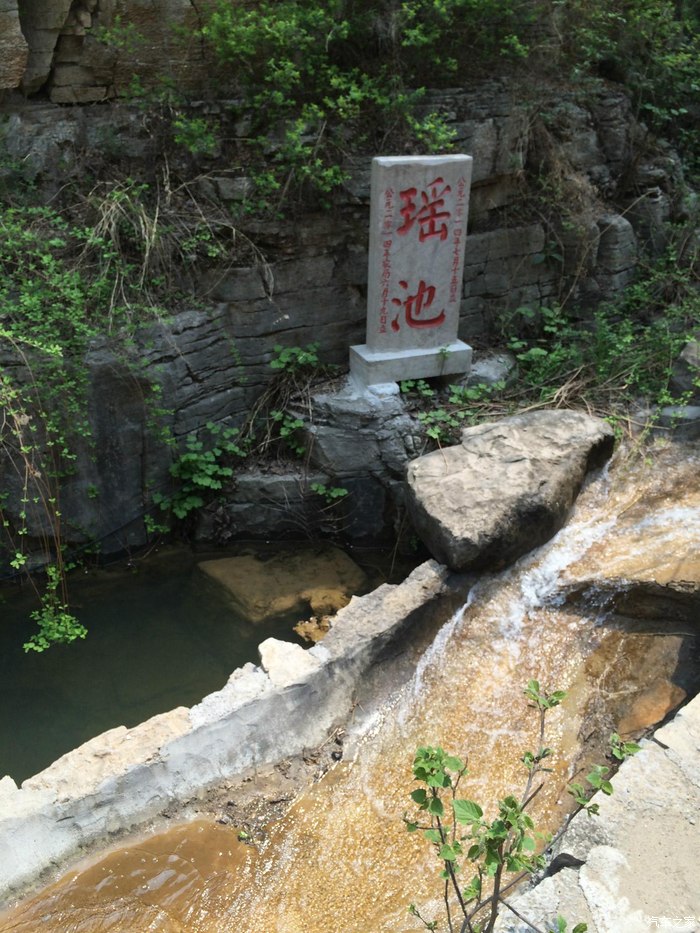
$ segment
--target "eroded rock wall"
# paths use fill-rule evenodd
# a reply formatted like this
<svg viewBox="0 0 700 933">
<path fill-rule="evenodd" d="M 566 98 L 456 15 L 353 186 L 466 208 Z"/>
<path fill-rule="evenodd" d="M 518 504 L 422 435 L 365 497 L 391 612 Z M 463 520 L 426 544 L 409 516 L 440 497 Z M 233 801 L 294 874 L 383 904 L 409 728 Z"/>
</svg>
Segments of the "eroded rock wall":
<svg viewBox="0 0 700 933">
<path fill-rule="evenodd" d="M 209 63 L 196 33 L 208 0 L 195 4 L 188 0 L 34 0 L 1 0 L 0 5 L 0 89 L 19 89 L 27 97 L 42 92 L 53 102 L 61 104 L 88 103 L 110 99 L 126 92 L 135 74 L 148 84 L 154 85 L 165 76 L 176 77 L 180 83 L 196 86 L 208 72 Z"/>
<path fill-rule="evenodd" d="M 158 442 L 146 404 L 152 382 L 162 386 L 162 424 L 170 428 L 177 442 L 209 421 L 240 422 L 268 383 L 274 345 L 301 346 L 317 341 L 321 360 L 347 366 L 349 345 L 365 341 L 370 152 L 347 160 L 351 176 L 330 212 L 307 209 L 290 219 L 253 220 L 243 209 L 254 185 L 238 156 L 249 129 L 240 103 L 222 101 L 207 105 L 206 118 L 220 121 L 225 145 L 210 169 L 188 182 L 195 197 L 223 212 L 255 248 L 252 262 L 250 248 L 211 261 L 194 284 L 199 307 L 164 317 L 137 332 L 131 357 L 105 340 L 91 348 L 86 359 L 91 381 L 90 414 L 97 458 L 86 448 L 65 491 L 66 540 L 71 544 L 98 537 L 106 553 L 141 544 L 147 539 L 142 517 L 153 491 L 167 491 L 172 453 Z M 641 147 L 642 130 L 632 116 L 628 99 L 617 87 L 609 87 L 584 105 L 575 93 L 543 90 L 535 108 L 508 79 L 497 79 L 466 90 L 428 93 L 423 105 L 427 111 L 441 109 L 457 132 L 457 146 L 474 155 L 474 175 L 461 306 L 460 338 L 479 349 L 498 339 L 507 321 L 521 309 L 564 300 L 584 314 L 598 301 L 622 291 L 634 276 L 641 249 L 656 249 L 663 236 L 662 219 L 671 215 L 679 195 L 680 169 L 672 151 Z M 142 111 L 119 103 L 90 108 L 38 103 L 6 105 L 0 131 L 8 164 L 20 166 L 23 178 L 50 195 L 97 165 L 101 172 L 130 172 L 137 178 L 156 163 L 158 149 Z M 395 452 L 390 444 L 374 463 L 377 482 L 364 488 L 374 516 L 382 516 L 386 489 L 398 480 Z M 34 18 L 34 28 L 48 36 L 60 18 L 54 9 L 54 20 Z M 233 534 L 246 534 L 246 510 L 230 525 Z M 561 187 L 544 198 L 538 179 Z M 324 461 L 322 470 L 347 473 Z M 400 469 L 413 452 L 405 448 Z"/>
<path fill-rule="evenodd" d="M 0 0 L 0 91 L 7 89 L 18 87 L 24 74 L 29 54 L 29 47 L 20 25 L 19 14 L 17 0 Z"/>
</svg>

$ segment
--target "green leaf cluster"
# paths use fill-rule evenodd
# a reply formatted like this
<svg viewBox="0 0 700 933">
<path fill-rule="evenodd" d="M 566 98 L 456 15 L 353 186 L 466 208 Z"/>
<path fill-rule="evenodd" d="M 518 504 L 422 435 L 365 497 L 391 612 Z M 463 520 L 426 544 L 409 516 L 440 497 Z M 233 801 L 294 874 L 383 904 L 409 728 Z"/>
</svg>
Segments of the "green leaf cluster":
<svg viewBox="0 0 700 933">
<path fill-rule="evenodd" d="M 408 379 L 399 382 L 399 388 L 401 393 L 406 395 L 415 394 L 419 397 L 424 399 L 428 399 L 432 398 L 436 395 L 435 391 L 425 379 Z"/>
<path fill-rule="evenodd" d="M 487 817 L 482 806 L 475 800 L 458 797 L 458 787 L 467 770 L 466 762 L 461 758 L 447 753 L 441 747 L 423 746 L 417 749 L 412 765 L 413 777 L 419 786 L 410 792 L 410 797 L 418 812 L 415 818 L 404 817 L 405 828 L 412 833 L 420 832 L 433 849 L 441 868 L 440 876 L 444 883 L 444 899 L 448 930 L 460 929 L 464 933 L 492 933 L 501 908 L 510 906 L 503 896 L 508 887 L 503 879 L 507 873 L 521 876 L 533 873 L 544 866 L 544 857 L 539 850 L 541 841 L 551 839 L 537 830 L 527 808 L 541 787 L 533 788 L 534 777 L 545 770 L 541 762 L 553 752 L 543 744 L 546 715 L 566 698 L 563 691 L 544 691 L 537 680 L 530 680 L 523 692 L 536 710 L 539 723 L 541 747 L 537 755 L 527 751 L 522 757 L 528 771 L 523 795 L 507 794 L 498 801 L 494 818 Z M 603 766 L 595 766 L 588 781 L 605 793 L 613 791 Z M 424 917 L 414 903 L 408 909 L 428 930 L 438 930 L 438 920 Z M 567 931 L 567 921 L 557 916 L 555 931 Z M 572 933 L 585 933 L 586 924 L 576 924 Z M 462 915 L 459 925 L 454 924 L 455 913 Z M 586 801 L 588 812 L 595 812 Z"/>
<path fill-rule="evenodd" d="M 348 495 L 348 490 L 344 487 L 329 487 L 322 483 L 315 482 L 310 484 L 310 490 L 323 498 L 328 506 L 331 506 Z"/>
<path fill-rule="evenodd" d="M 305 447 L 300 434 L 301 431 L 304 427 L 304 420 L 283 410 L 272 409 L 269 413 L 270 420 L 275 427 L 278 438 L 297 456 L 300 457 L 305 453 Z"/>
<path fill-rule="evenodd" d="M 375 148 L 411 140 L 412 147 L 431 153 L 451 148 L 455 134 L 438 109 L 420 113 L 416 108 L 428 82 L 432 87 L 453 83 L 459 66 L 476 53 L 486 49 L 517 57 L 527 53 L 526 42 L 515 39 L 516 24 L 528 25 L 538 17 L 516 0 L 406 0 L 400 3 L 359 0 L 264 0 L 252 5 L 242 0 L 218 0 L 202 29 L 202 37 L 211 44 L 218 59 L 230 67 L 233 77 L 259 117 L 252 134 L 269 165 L 253 172 L 259 194 L 253 209 L 278 209 L 293 190 L 315 192 L 326 205 L 331 192 L 347 179 L 342 159 L 350 144 L 365 140 Z M 279 128 L 272 146 L 267 131 L 272 120 Z"/>
<path fill-rule="evenodd" d="M 618 733 L 613 732 L 610 737 L 610 752 L 613 757 L 619 761 L 623 761 L 627 758 L 635 754 L 641 750 L 641 746 L 635 742 L 622 740 Z"/>
<path fill-rule="evenodd" d="M 37 630 L 24 645 L 25 652 L 33 651 L 41 653 L 54 644 L 68 644 L 78 639 L 85 639 L 87 630 L 70 611 L 61 595 L 64 569 L 54 564 L 49 564 L 45 570 L 47 579 L 46 588 L 41 598 L 41 606 L 30 613 L 30 618 L 37 624 Z"/>
<path fill-rule="evenodd" d="M 176 491 L 167 497 L 157 493 L 153 495 L 153 502 L 165 511 L 171 511 L 179 520 L 183 520 L 194 511 L 203 507 L 212 494 L 223 488 L 224 482 L 233 476 L 235 470 L 228 464 L 232 458 L 246 458 L 247 450 L 237 442 L 239 431 L 235 428 L 229 428 L 208 421 L 206 428 L 208 444 L 198 435 L 189 435 L 186 440 L 185 449 L 170 467 L 170 474 L 176 482 Z"/>
<path fill-rule="evenodd" d="M 313 343 L 303 347 L 296 346 L 286 347 L 279 345 L 274 346 L 275 357 L 268 363 L 272 369 L 293 374 L 312 374 L 320 368 L 321 364 L 317 353 L 319 344 Z"/>
</svg>

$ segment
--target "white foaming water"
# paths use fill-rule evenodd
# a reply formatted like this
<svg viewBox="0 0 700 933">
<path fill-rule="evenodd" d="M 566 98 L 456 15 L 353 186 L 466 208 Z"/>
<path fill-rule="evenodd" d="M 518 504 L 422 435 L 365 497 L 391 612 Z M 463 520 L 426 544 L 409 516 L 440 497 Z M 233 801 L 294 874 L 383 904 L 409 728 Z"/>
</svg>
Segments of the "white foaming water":
<svg viewBox="0 0 700 933">
<path fill-rule="evenodd" d="M 482 602 L 487 602 L 487 595 L 497 587 L 500 594 L 497 607 L 498 629 L 494 639 L 500 643 L 500 649 L 516 660 L 521 650 L 520 638 L 525 620 L 530 612 L 546 606 L 556 606 L 563 602 L 565 594 L 559 594 L 561 573 L 575 561 L 579 560 L 593 544 L 608 535 L 616 524 L 617 518 L 601 518 L 600 514 L 589 520 L 580 519 L 580 498 L 566 526 L 542 547 L 524 556 L 511 567 L 497 575 L 486 575 L 472 587 L 465 603 L 441 628 L 432 643 L 419 660 L 412 678 L 400 692 L 396 702 L 391 704 L 397 723 L 403 725 L 417 698 L 423 691 L 427 673 L 441 666 L 447 649 L 460 629 L 468 611 Z M 584 490 L 593 490 L 597 499 L 606 499 L 609 489 L 608 465 L 585 483 Z M 380 713 L 371 723 L 375 729 L 385 717 Z"/>
<path fill-rule="evenodd" d="M 559 582 L 562 571 L 581 558 L 593 544 L 605 537 L 616 524 L 615 518 L 603 521 L 593 520 L 565 528 L 534 557 L 530 556 L 524 562 L 537 562 L 530 570 L 522 574 L 520 581 L 520 600 L 524 613 L 543 606 L 560 604 L 559 591 Z"/>
<path fill-rule="evenodd" d="M 441 627 L 433 641 L 420 658 L 413 675 L 406 687 L 402 692 L 404 695 L 397 714 L 397 721 L 403 724 L 413 699 L 422 692 L 426 671 L 434 665 L 438 659 L 442 658 L 447 646 L 462 622 L 465 614 L 475 600 L 478 586 L 471 589 L 464 605 L 454 613 L 450 619 Z"/>
<path fill-rule="evenodd" d="M 695 508 L 676 506 L 653 513 L 643 518 L 637 524 L 637 528 L 641 531 L 661 526 L 668 527 L 669 532 L 676 532 L 678 524 L 693 530 L 700 529 L 700 510 Z"/>
</svg>

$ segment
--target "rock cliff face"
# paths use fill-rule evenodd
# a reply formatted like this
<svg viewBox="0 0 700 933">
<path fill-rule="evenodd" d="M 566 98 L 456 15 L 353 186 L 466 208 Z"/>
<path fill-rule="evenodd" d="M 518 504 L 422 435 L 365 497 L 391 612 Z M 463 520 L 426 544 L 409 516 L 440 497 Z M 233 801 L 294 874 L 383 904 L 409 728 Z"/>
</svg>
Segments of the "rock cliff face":
<svg viewBox="0 0 700 933">
<path fill-rule="evenodd" d="M 0 91 L 19 86 L 26 68 L 29 51 L 28 46 L 20 25 L 17 0 L 0 0 Z"/>
<path fill-rule="evenodd" d="M 194 84 L 205 73 L 206 65 L 201 46 L 194 37 L 201 9 L 207 7 L 183 0 L 23 0 L 19 10 L 17 0 L 1 0 L 0 10 L 0 89 L 18 88 L 28 96 L 43 90 L 54 103 L 90 103 L 115 97 L 127 87 L 135 73 L 150 81 L 160 74 L 176 75 Z"/>
<path fill-rule="evenodd" d="M 89 410 L 97 458 L 86 449 L 63 494 L 67 542 L 101 538 L 105 552 L 145 543 L 142 514 L 151 491 L 168 488 L 171 452 L 156 441 L 144 401 L 153 382 L 161 384 L 167 423 L 178 441 L 210 421 L 240 422 L 270 378 L 269 364 L 275 344 L 303 346 L 315 340 L 322 360 L 346 366 L 350 344 L 364 342 L 370 152 L 347 163 L 352 175 L 331 214 L 307 211 L 294 220 L 251 221 L 240 208 L 252 185 L 235 154 L 248 131 L 241 105 L 231 101 L 208 105 L 207 115 L 222 122 L 231 168 L 223 161 L 193 183 L 198 196 L 227 214 L 257 247 L 255 263 L 235 255 L 211 262 L 197 283 L 198 306 L 144 327 L 136 334 L 133 353 L 140 361 L 138 368 L 106 341 L 90 349 L 86 358 L 91 387 Z M 503 321 L 523 307 L 567 299 L 584 313 L 597 301 L 617 293 L 630 282 L 642 247 L 658 248 L 663 236 L 661 223 L 674 209 L 680 171 L 672 152 L 639 148 L 640 129 L 621 90 L 611 86 L 584 107 L 574 94 L 542 90 L 536 113 L 510 81 L 498 78 L 464 91 L 441 91 L 426 95 L 424 108 L 443 110 L 456 132 L 458 149 L 474 155 L 474 174 L 461 307 L 460 338 L 480 349 L 499 335 Z M 0 143 L 8 164 L 21 165 L 25 177 L 47 193 L 58 190 L 67 175 L 78 179 L 93 165 L 105 166 L 118 157 L 136 174 L 155 159 L 155 144 L 140 111 L 117 102 L 98 107 L 65 106 L 38 100 L 19 105 L 6 101 Z M 54 100 L 97 100 L 92 90 L 109 97 L 112 77 L 82 86 L 87 96 L 74 95 L 77 84 L 60 83 L 62 66 L 85 69 L 83 57 L 68 62 L 69 48 L 87 48 L 91 26 L 107 14 L 108 4 L 74 0 L 73 4 L 24 4 L 21 25 L 30 45 L 30 61 L 23 79 L 26 91 L 42 86 Z M 559 203 L 533 205 L 524 181 L 539 174 L 565 179 L 566 224 L 559 223 Z M 139 5 L 139 27 L 184 14 L 185 3 Z M 383 488 L 398 481 L 394 461 L 373 492 L 379 507 L 370 509 L 381 527 Z M 324 456 L 320 468 L 332 475 L 347 472 Z M 15 74 L 22 61 L 22 40 L 14 52 Z M 11 20 L 16 11 L 11 1 L 4 12 Z M 108 13 L 115 17 L 122 7 L 113 2 Z M 37 515 L 32 533 L 40 533 L 40 519 Z M 324 450 L 320 430 L 314 443 Z M 236 531 L 247 531 L 242 517 Z M 21 361 L 7 359 L 18 371 Z"/>
</svg>

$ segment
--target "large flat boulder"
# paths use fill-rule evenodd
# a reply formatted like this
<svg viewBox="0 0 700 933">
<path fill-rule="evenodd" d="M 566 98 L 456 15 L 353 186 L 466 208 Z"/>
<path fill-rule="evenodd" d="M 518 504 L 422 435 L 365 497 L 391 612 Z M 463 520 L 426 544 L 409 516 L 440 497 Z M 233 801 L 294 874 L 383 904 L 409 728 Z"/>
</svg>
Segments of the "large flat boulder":
<svg viewBox="0 0 700 933">
<path fill-rule="evenodd" d="M 435 558 L 457 571 L 501 567 L 548 540 L 563 524 L 588 471 L 603 464 L 613 451 L 614 435 L 608 423 L 577 411 L 554 410 L 532 412 L 463 430 L 461 444 L 435 451 L 410 463 L 407 474 L 409 510 L 418 533 Z"/>
</svg>

